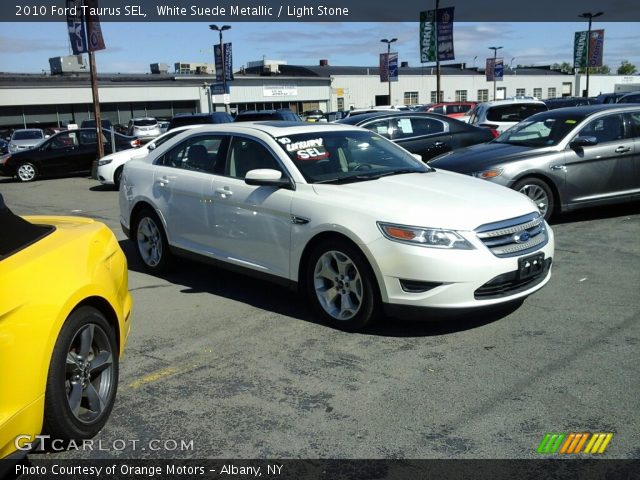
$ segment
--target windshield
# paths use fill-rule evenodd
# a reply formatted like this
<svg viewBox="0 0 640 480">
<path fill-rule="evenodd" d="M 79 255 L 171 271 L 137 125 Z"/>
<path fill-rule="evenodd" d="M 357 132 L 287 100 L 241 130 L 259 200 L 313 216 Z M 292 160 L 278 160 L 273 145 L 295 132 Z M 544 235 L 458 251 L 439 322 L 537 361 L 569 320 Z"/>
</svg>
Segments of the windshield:
<svg viewBox="0 0 640 480">
<path fill-rule="evenodd" d="M 15 140 L 33 140 L 42 139 L 44 136 L 42 130 L 23 130 L 14 132 L 12 139 Z"/>
<path fill-rule="evenodd" d="M 500 135 L 493 143 L 501 143 L 534 147 L 539 147 L 554 146 L 564 139 L 568 133 L 574 129 L 584 118 L 583 116 L 569 115 L 551 117 L 550 118 L 530 119 L 522 122 L 514 126 Z"/>
<path fill-rule="evenodd" d="M 133 125 L 136 126 L 156 126 L 157 124 L 157 120 L 153 119 L 134 119 L 133 121 Z"/>
<path fill-rule="evenodd" d="M 323 131 L 280 137 L 276 139 L 281 147 L 292 160 L 307 182 L 312 183 L 343 183 L 353 181 L 371 180 L 383 176 L 395 174 L 432 171 L 433 170 L 396 145 L 372 132 L 360 131 Z"/>
</svg>

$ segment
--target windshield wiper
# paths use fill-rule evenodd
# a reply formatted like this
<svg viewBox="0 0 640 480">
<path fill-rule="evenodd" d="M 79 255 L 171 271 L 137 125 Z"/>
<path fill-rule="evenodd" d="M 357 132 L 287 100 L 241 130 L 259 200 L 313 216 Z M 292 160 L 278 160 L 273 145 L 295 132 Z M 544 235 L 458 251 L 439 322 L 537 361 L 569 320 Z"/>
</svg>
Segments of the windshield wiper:
<svg viewBox="0 0 640 480">
<path fill-rule="evenodd" d="M 430 168 L 423 171 L 412 169 L 401 169 L 389 171 L 371 175 L 363 175 L 361 174 L 337 178 L 335 178 L 313 182 L 315 184 L 338 184 L 372 180 L 376 180 L 383 177 L 394 175 L 410 173 L 426 173 L 434 171 L 434 169 Z"/>
<path fill-rule="evenodd" d="M 400 169 L 386 172 L 382 172 L 382 173 L 370 176 L 369 178 L 375 178 L 375 179 L 383 177 L 401 174 L 414 173 L 427 173 L 432 171 L 434 170 L 430 168 L 427 170 L 421 170 L 423 171 L 412 169 Z"/>
</svg>

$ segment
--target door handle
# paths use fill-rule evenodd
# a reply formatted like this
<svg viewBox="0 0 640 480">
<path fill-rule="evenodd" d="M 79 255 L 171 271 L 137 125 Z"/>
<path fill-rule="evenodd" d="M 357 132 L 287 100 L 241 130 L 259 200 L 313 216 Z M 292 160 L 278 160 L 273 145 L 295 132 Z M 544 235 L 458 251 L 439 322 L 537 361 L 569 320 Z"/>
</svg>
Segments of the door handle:
<svg viewBox="0 0 640 480">
<path fill-rule="evenodd" d="M 554 170 L 558 170 L 565 171 L 565 173 L 567 169 L 565 165 L 553 165 L 549 167 L 551 168 L 549 169 Z"/>
<path fill-rule="evenodd" d="M 215 189 L 215 193 L 219 195 L 223 198 L 227 198 L 233 196 L 233 192 L 229 189 L 229 187 L 224 186 L 226 187 L 220 187 Z"/>
<path fill-rule="evenodd" d="M 437 141 L 433 143 L 433 146 L 437 148 L 439 148 L 445 146 L 445 143 L 440 141 Z"/>
<path fill-rule="evenodd" d="M 615 149 L 616 154 L 617 153 L 626 153 L 630 151 L 631 149 L 632 148 L 628 147 L 621 146 Z"/>
<path fill-rule="evenodd" d="M 172 182 L 170 181 L 174 179 L 177 177 L 162 176 L 164 177 L 160 177 L 156 182 L 157 183 L 161 186 L 166 186 L 170 184 Z"/>
</svg>

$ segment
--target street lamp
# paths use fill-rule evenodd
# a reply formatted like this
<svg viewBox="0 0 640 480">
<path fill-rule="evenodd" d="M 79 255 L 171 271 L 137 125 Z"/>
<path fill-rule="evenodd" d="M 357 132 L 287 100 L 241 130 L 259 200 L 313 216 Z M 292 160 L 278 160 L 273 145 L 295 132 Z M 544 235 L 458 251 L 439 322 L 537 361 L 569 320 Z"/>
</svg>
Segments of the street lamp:
<svg viewBox="0 0 640 480">
<path fill-rule="evenodd" d="M 589 96 L 589 82 L 590 60 L 590 41 L 591 35 L 592 19 L 603 15 L 603 12 L 598 12 L 594 14 L 590 12 L 586 12 L 579 15 L 579 17 L 588 19 L 588 24 L 587 47 L 587 53 L 586 76 L 586 89 L 583 94 L 584 98 Z"/>
<path fill-rule="evenodd" d="M 516 57 L 512 57 L 510 60 L 510 65 L 509 67 L 511 71 L 513 69 L 512 64 L 513 66 L 513 62 L 515 58 Z"/>
<path fill-rule="evenodd" d="M 385 38 L 380 40 L 382 43 L 386 43 L 387 45 L 387 71 L 388 87 L 389 105 L 392 105 L 391 88 L 390 64 L 390 47 L 391 43 L 396 42 L 398 38 L 393 38 L 389 40 Z"/>
<path fill-rule="evenodd" d="M 227 91 L 226 86 L 226 73 L 225 56 L 223 40 L 223 31 L 228 30 L 232 27 L 228 25 L 224 25 L 220 27 L 214 24 L 209 25 L 210 30 L 219 31 L 219 39 L 220 49 L 221 63 L 223 90 L 225 95 Z M 227 111 L 227 105 L 225 102 L 225 111 Z"/>
<path fill-rule="evenodd" d="M 493 77 L 493 99 L 496 100 L 496 77 L 495 73 L 496 69 L 495 70 L 497 56 L 497 52 L 498 50 L 504 48 L 501 46 L 497 47 L 490 47 L 488 48 L 494 51 L 494 55 L 493 70 L 494 68 Z"/>
</svg>

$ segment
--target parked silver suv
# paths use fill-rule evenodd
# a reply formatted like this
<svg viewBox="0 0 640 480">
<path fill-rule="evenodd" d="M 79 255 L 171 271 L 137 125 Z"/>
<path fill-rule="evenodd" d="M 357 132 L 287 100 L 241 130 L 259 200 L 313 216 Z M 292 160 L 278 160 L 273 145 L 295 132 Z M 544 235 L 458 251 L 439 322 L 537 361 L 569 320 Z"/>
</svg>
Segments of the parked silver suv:
<svg viewBox="0 0 640 480">
<path fill-rule="evenodd" d="M 523 99 L 517 98 L 515 99 L 500 100 L 481 103 L 475 106 L 469 114 L 469 118 L 468 123 L 480 127 L 490 128 L 500 134 L 519 122 L 532 115 L 549 109 L 543 101 L 532 99 Z"/>
<path fill-rule="evenodd" d="M 132 136 L 136 136 L 143 142 L 149 141 L 155 138 L 161 134 L 160 125 L 156 119 L 151 117 L 141 117 L 139 118 L 133 118 L 129 121 L 127 135 Z"/>
</svg>

